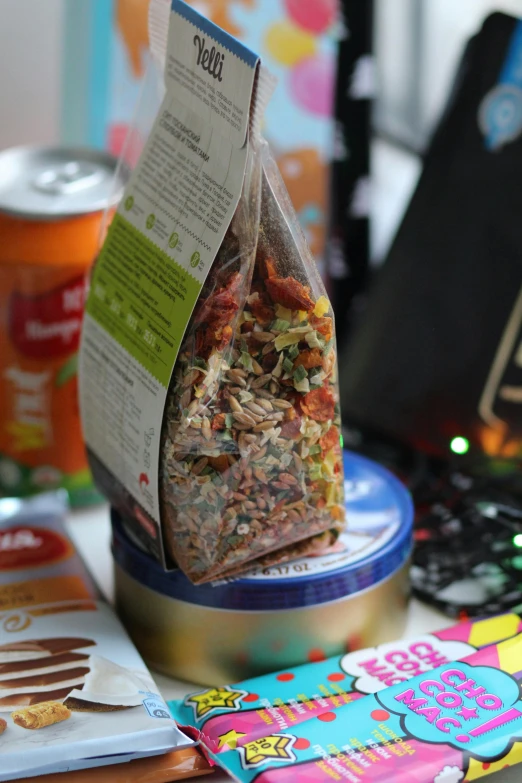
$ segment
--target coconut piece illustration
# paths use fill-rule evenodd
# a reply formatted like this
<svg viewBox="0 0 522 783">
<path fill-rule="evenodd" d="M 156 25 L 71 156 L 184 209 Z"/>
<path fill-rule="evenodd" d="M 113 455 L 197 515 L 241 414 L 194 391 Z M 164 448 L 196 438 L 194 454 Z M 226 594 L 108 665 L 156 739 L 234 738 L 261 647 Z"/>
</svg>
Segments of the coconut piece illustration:
<svg viewBox="0 0 522 783">
<path fill-rule="evenodd" d="M 82 690 L 73 689 L 64 702 L 67 707 L 74 711 L 87 711 L 104 712 L 127 709 L 138 706 L 142 704 L 145 693 L 149 691 L 152 684 L 147 682 L 135 673 L 109 660 L 93 654 L 89 659 L 89 673 L 85 678 Z"/>
</svg>

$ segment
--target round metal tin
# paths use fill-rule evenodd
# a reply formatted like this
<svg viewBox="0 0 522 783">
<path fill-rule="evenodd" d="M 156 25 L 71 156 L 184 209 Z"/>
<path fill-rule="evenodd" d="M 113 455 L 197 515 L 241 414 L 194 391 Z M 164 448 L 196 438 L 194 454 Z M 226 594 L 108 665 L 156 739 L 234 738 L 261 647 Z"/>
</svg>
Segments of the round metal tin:
<svg viewBox="0 0 522 783">
<path fill-rule="evenodd" d="M 241 579 L 196 587 L 179 571 L 167 572 L 129 540 L 115 512 L 113 516 L 113 547 L 118 608 L 135 642 L 150 665 L 168 674 L 192 681 L 204 683 L 234 680 L 367 646 L 372 646 L 397 637 L 403 630 L 409 585 L 408 573 L 412 542 L 413 507 L 408 492 L 389 472 L 365 458 L 346 452 L 344 462 L 348 529 L 329 553 L 251 572 Z"/>
<path fill-rule="evenodd" d="M 125 181 L 124 177 L 116 177 L 117 161 L 111 154 L 84 148 L 48 147 L 17 147 L 0 152 L 0 211 L 18 217 L 37 220 L 54 220 L 102 211 L 118 202 L 121 197 Z"/>
</svg>

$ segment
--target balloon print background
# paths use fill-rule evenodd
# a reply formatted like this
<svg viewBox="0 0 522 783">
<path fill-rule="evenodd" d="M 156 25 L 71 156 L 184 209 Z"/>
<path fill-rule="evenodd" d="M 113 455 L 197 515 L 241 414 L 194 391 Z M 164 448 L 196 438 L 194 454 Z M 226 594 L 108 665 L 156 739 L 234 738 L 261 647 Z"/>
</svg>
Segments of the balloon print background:
<svg viewBox="0 0 522 783">
<path fill-rule="evenodd" d="M 327 206 L 328 169 L 333 143 L 333 102 L 338 34 L 338 0 L 187 0 L 191 5 L 221 27 L 239 38 L 260 55 L 278 79 L 278 86 L 266 113 L 264 133 L 271 145 L 315 257 L 320 264 L 324 249 Z M 117 9 L 113 85 L 113 114 L 109 136 L 112 151 L 119 153 L 126 129 L 125 114 L 131 119 L 140 81 L 140 50 L 143 61 L 146 44 L 146 8 L 149 0 L 118 0 Z"/>
<path fill-rule="evenodd" d="M 278 86 L 267 111 L 264 132 L 272 147 L 302 225 L 316 259 L 321 262 L 324 250 L 327 212 L 328 169 L 334 134 L 332 116 L 338 34 L 338 0 L 222 0 L 221 5 L 227 5 L 228 22 L 239 31 L 239 37 L 258 53 L 278 79 Z M 191 3 L 216 21 L 215 0 L 200 1 Z"/>
</svg>

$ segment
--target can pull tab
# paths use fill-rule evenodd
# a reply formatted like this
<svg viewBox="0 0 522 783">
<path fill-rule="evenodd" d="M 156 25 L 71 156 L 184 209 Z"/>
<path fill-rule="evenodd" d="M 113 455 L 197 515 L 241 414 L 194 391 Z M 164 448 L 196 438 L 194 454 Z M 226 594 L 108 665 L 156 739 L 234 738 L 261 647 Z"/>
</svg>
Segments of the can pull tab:
<svg viewBox="0 0 522 783">
<path fill-rule="evenodd" d="M 39 174 L 33 181 L 33 187 L 38 190 L 48 194 L 65 196 L 77 193 L 93 187 L 101 182 L 103 178 L 103 172 L 98 168 L 87 163 L 82 163 L 75 161 L 71 161 L 62 165 L 47 169 Z"/>
</svg>

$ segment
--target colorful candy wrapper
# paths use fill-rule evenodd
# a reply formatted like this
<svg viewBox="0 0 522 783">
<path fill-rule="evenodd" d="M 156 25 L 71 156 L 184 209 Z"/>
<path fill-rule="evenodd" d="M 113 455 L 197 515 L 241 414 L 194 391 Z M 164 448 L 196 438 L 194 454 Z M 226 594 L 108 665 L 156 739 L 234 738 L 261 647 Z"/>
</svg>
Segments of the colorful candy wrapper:
<svg viewBox="0 0 522 783">
<path fill-rule="evenodd" d="M 468 657 L 479 649 L 514 636 L 522 631 L 522 620 L 517 614 L 507 614 L 498 617 L 460 624 L 436 633 L 423 635 L 412 640 L 398 641 L 314 663 L 244 681 L 239 684 L 213 688 L 187 696 L 183 701 L 171 701 L 168 706 L 179 725 L 192 727 L 194 737 L 213 753 L 221 753 L 264 737 L 272 731 L 285 731 L 313 718 L 328 714 L 365 696 L 395 685 L 400 685 L 413 677 L 424 675 L 441 666 Z"/>
<path fill-rule="evenodd" d="M 344 780 L 354 783 L 458 783 L 475 780 L 522 761 L 522 634 L 513 639 L 485 648 L 458 662 L 450 663 L 335 710 L 326 712 L 288 730 L 278 730 L 214 757 L 220 765 L 240 783 L 299 783 Z"/>
</svg>

